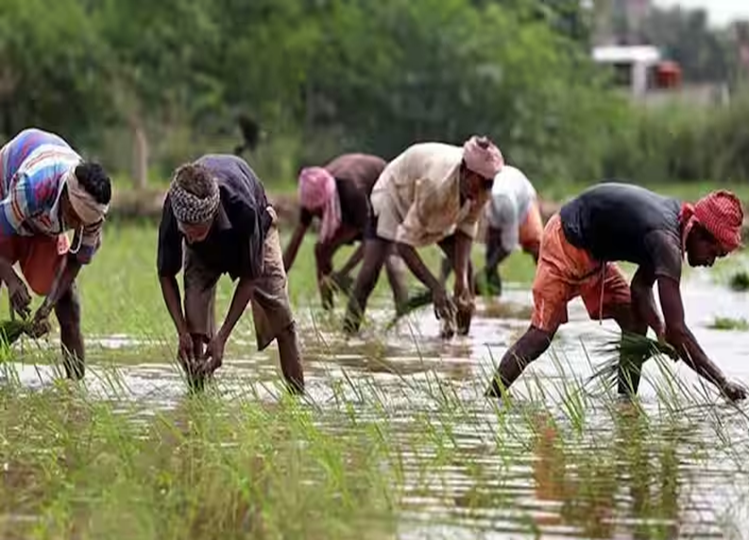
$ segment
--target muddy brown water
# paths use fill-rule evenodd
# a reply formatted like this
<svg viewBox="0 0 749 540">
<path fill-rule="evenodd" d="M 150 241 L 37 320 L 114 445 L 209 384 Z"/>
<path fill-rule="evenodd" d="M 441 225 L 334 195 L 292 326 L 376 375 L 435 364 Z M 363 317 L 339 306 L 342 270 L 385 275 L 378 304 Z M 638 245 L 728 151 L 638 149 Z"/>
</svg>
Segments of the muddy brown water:
<svg viewBox="0 0 749 540">
<path fill-rule="evenodd" d="M 509 289 L 502 302 L 481 302 L 469 337 L 443 342 L 436 337 L 439 327 L 428 307 L 383 337 L 381 331 L 365 330 L 362 337 L 346 341 L 334 328 L 321 326 L 304 310 L 299 310 L 309 398 L 324 408 L 340 388 L 362 417 L 382 418 L 372 405 L 376 399 L 385 404 L 391 426 L 405 434 L 414 427 L 413 416 L 424 413 L 451 426 L 458 457 L 431 469 L 425 484 L 420 460 L 432 459 L 437 445 L 403 448 L 405 480 L 399 538 L 434 538 L 738 538 L 749 537 L 749 474 L 741 462 L 749 447 L 745 404 L 737 409 L 724 403 L 682 363 L 669 367 L 672 374 L 695 393 L 681 404 L 685 409 L 677 422 L 665 413 L 657 389 L 664 379 L 657 366 L 649 362 L 640 391 L 647 422 L 631 411 L 612 416 L 607 397 L 590 398 L 584 430 L 576 436 L 561 402 L 565 378 L 590 376 L 592 363 L 602 360 L 595 351 L 615 326 L 589 321 L 579 300 L 570 305 L 570 324 L 563 327 L 552 347 L 564 366 L 563 374 L 549 353 L 536 362 L 520 380 L 503 422 L 513 426 L 513 436 L 499 442 L 502 431 L 493 403 L 482 397 L 486 379 L 508 345 L 526 328 L 532 299 L 529 290 Z M 707 326 L 717 316 L 749 319 L 749 296 L 711 283 L 708 272 L 694 272 L 683 286 L 687 322 L 709 355 L 730 377 L 749 384 L 749 332 L 712 330 Z M 124 363 L 116 367 L 126 392 L 113 396 L 105 380 L 107 350 L 132 351 L 135 357 L 143 344 L 122 335 L 98 340 L 99 350 L 94 346 L 87 381 L 91 392 L 104 398 L 137 400 L 148 409 L 173 409 L 185 397 L 185 388 L 175 364 L 146 361 Z M 277 358 L 274 350 L 256 354 L 250 331 L 240 331 L 218 378 L 219 388 L 227 393 L 252 386 L 261 400 L 274 401 Z M 453 419 L 435 403 L 434 393 L 425 391 L 437 378 L 460 402 L 464 412 Z M 47 385 L 55 377 L 52 367 L 14 365 L 22 383 L 33 389 Z M 371 312 L 382 329 L 390 315 L 387 302 Z M 733 449 L 727 452 L 716 436 L 716 422 L 729 436 Z M 348 380 L 362 383 L 357 392 L 348 385 Z M 538 420 L 534 430 L 528 424 L 528 417 Z M 539 386 L 547 393 L 539 404 Z M 319 421 L 334 422 L 335 414 Z"/>
</svg>

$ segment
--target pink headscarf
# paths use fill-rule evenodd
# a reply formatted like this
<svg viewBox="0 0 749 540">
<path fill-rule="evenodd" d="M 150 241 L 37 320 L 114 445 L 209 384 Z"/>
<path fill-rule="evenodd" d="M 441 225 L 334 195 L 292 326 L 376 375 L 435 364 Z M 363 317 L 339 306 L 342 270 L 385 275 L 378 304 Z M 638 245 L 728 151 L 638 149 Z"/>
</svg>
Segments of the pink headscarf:
<svg viewBox="0 0 749 540">
<path fill-rule="evenodd" d="M 310 211 L 322 209 L 322 218 L 320 236 L 323 241 L 330 240 L 340 226 L 341 220 L 341 213 L 335 178 L 325 169 L 320 167 L 303 168 L 300 173 L 298 194 L 301 206 Z"/>
<path fill-rule="evenodd" d="M 699 223 L 712 234 L 726 252 L 735 251 L 741 244 L 741 230 L 743 222 L 743 211 L 739 199 L 731 192 L 724 190 L 720 190 L 711 193 L 701 199 L 695 204 L 684 203 L 681 210 L 680 219 L 683 225 L 683 242 L 685 242 L 689 232 L 695 224 Z"/>
<path fill-rule="evenodd" d="M 487 179 L 493 179 L 501 170 L 504 165 L 503 157 L 499 149 L 488 138 L 480 137 L 474 135 L 464 143 L 464 160 L 468 169 Z"/>
</svg>

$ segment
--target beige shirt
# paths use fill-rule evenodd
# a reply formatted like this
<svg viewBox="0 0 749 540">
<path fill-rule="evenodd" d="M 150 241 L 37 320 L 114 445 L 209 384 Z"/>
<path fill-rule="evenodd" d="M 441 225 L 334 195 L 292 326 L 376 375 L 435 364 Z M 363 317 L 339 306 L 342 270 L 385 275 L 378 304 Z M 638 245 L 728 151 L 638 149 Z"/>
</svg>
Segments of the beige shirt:
<svg viewBox="0 0 749 540">
<path fill-rule="evenodd" d="M 410 147 L 387 165 L 374 186 L 371 197 L 375 210 L 383 205 L 390 205 L 388 214 L 396 216 L 398 223 L 395 241 L 416 247 L 434 244 L 458 230 L 472 238 L 476 237 L 478 219 L 489 197 L 488 193 L 481 200 L 460 202 L 460 167 L 463 157 L 463 148 L 441 143 L 419 143 Z"/>
</svg>

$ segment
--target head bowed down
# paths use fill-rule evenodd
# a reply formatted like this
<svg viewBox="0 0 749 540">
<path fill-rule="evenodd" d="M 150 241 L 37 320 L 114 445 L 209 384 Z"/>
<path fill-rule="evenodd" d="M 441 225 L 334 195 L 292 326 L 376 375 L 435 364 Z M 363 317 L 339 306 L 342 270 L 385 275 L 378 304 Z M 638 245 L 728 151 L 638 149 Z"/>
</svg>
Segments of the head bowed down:
<svg viewBox="0 0 749 540">
<path fill-rule="evenodd" d="M 493 179 L 501 170 L 504 165 L 504 159 L 499 149 L 491 140 L 486 137 L 479 137 L 474 135 L 464 143 L 463 150 L 463 159 L 467 168 L 488 180 Z"/>
<path fill-rule="evenodd" d="M 321 167 L 308 167 L 301 170 L 299 177 L 298 194 L 301 206 L 310 211 L 322 210 L 322 218 L 320 235 L 323 240 L 331 239 L 341 224 L 341 211 L 335 178 L 325 169 Z"/>
<path fill-rule="evenodd" d="M 181 167 L 177 170 L 171 182 L 168 194 L 170 198 L 172 210 L 177 220 L 185 224 L 193 224 L 204 223 L 212 219 L 217 213 L 220 201 L 220 194 L 217 182 L 210 173 L 202 165 L 188 164 Z"/>
<path fill-rule="evenodd" d="M 70 204 L 76 214 L 80 219 L 84 226 L 95 224 L 105 218 L 109 208 L 109 201 L 111 197 L 111 190 L 109 179 L 100 165 L 92 163 L 81 163 L 65 173 L 64 179 Z M 103 189 L 98 191 L 97 195 L 92 194 L 93 188 L 90 183 L 93 176 L 104 180 Z"/>
<path fill-rule="evenodd" d="M 725 190 L 718 190 L 710 193 L 693 205 L 688 203 L 683 204 L 680 216 L 683 225 L 683 233 L 684 239 L 695 224 L 699 224 L 711 234 L 726 253 L 736 250 L 741 244 L 741 231 L 743 223 L 743 210 L 737 195 Z"/>
</svg>

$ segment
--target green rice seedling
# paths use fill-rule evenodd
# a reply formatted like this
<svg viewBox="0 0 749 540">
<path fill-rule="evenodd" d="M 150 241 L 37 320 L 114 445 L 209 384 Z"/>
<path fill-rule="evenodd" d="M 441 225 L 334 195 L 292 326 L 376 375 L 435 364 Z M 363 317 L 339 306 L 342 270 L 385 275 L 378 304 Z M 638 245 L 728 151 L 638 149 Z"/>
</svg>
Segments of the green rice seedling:
<svg viewBox="0 0 749 540">
<path fill-rule="evenodd" d="M 13 360 L 0 367 L 0 516 L 0 537 L 7 538 L 331 538 L 454 537 L 535 537 L 559 533 L 582 537 L 634 536 L 660 539 L 677 536 L 671 525 L 682 522 L 685 528 L 714 527 L 712 512 L 724 506 L 710 491 L 722 470 L 732 481 L 731 503 L 748 506 L 739 495 L 749 484 L 744 457 L 749 449 L 749 424 L 738 408 L 674 375 L 663 355 L 656 355 L 655 394 L 623 405 L 607 393 L 594 397 L 584 389 L 588 375 L 602 358 L 594 347 L 554 353 L 552 368 L 529 369 L 502 401 L 482 396 L 500 346 L 485 350 L 473 335 L 467 345 L 424 340 L 409 323 L 404 335 L 384 337 L 380 331 L 348 342 L 337 336 L 341 303 L 331 315 L 320 310 L 311 241 L 305 243 L 289 283 L 305 352 L 309 394 L 302 398 L 287 397 L 274 371 L 277 358 L 274 346 L 262 354 L 255 353 L 252 323 L 243 317 L 227 347 L 225 365 L 203 395 L 189 395 L 174 356 L 176 336 L 161 299 L 153 266 L 155 235 L 152 226 L 113 227 L 94 265 L 80 275 L 89 370 L 83 383 L 49 380 L 58 352 L 57 336 L 15 348 Z M 231 299 L 231 282 L 220 281 L 215 315 L 222 318 Z M 384 278 L 378 285 L 373 303 L 393 307 Z M 516 271 L 528 258 L 510 258 L 507 271 L 520 281 L 533 274 Z M 695 519 L 695 500 L 705 511 Z M 123 338 L 122 344 L 106 344 L 108 338 Z M 362 357 L 350 363 L 335 356 Z M 39 365 L 35 381 L 30 364 Z"/>
<path fill-rule="evenodd" d="M 677 360 L 678 356 L 674 348 L 666 343 L 651 339 L 646 336 L 626 332 L 622 332 L 620 336 L 606 341 L 599 349 L 599 353 L 605 357 L 604 361 L 600 363 L 594 374 L 590 377 L 589 381 L 600 380 L 606 388 L 616 388 L 618 383 L 618 377 L 620 366 L 626 367 L 630 366 L 639 372 L 644 362 L 651 358 L 659 356 L 665 356 Z"/>
<path fill-rule="evenodd" d="M 744 318 L 736 318 L 716 316 L 712 323 L 707 327 L 717 330 L 734 330 L 745 331 L 749 330 L 749 322 Z"/>
<path fill-rule="evenodd" d="M 733 274 L 729 280 L 729 286 L 732 290 L 736 291 L 741 292 L 749 290 L 749 272 L 743 270 Z"/>
<path fill-rule="evenodd" d="M 386 326 L 386 331 L 388 331 L 394 327 L 401 319 L 411 314 L 419 309 L 432 303 L 432 292 L 425 288 L 422 288 L 411 294 L 403 304 L 397 307 L 395 316 L 390 320 Z"/>
<path fill-rule="evenodd" d="M 32 325 L 31 321 L 27 321 L 19 319 L 12 319 L 0 321 L 0 338 L 6 345 L 10 345 L 17 341 L 22 335 L 31 331 Z"/>
</svg>

